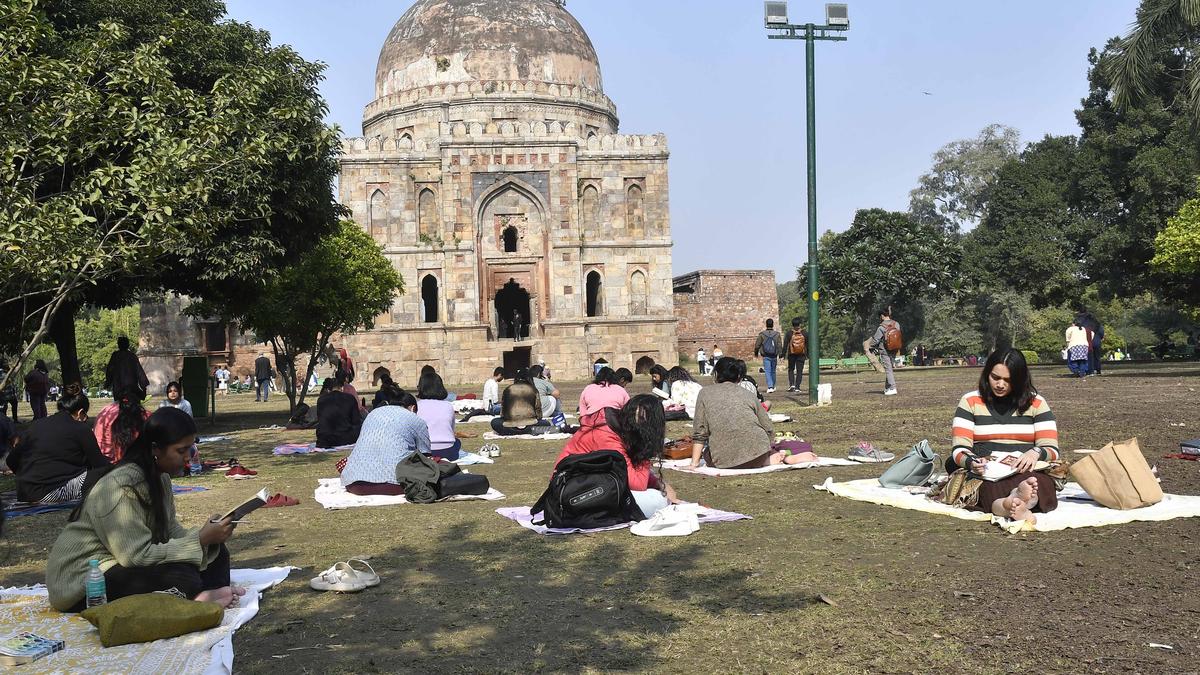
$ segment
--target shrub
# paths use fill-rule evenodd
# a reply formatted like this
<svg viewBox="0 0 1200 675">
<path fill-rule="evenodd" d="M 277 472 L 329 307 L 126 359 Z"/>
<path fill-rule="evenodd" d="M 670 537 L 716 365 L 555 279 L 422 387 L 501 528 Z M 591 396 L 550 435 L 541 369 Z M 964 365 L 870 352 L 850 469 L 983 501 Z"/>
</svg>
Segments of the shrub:
<svg viewBox="0 0 1200 675">
<path fill-rule="evenodd" d="M 1039 355 L 1036 351 L 1028 350 L 1021 350 L 1021 351 L 1028 365 L 1038 365 L 1040 360 Z"/>
</svg>

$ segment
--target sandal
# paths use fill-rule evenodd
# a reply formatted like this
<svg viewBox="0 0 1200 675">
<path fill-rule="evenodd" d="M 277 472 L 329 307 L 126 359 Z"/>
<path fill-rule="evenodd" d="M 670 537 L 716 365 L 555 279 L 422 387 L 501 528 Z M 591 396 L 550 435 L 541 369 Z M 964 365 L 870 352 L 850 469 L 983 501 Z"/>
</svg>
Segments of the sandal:
<svg viewBox="0 0 1200 675">
<path fill-rule="evenodd" d="M 362 559 L 349 559 L 346 564 L 352 569 L 360 575 L 360 579 L 365 582 L 368 587 L 373 587 L 380 584 L 380 578 L 367 561 Z M 354 568 L 352 564 L 357 562 L 366 567 L 366 571 Z"/>
<path fill-rule="evenodd" d="M 299 504 L 299 500 L 292 498 L 281 493 L 276 493 L 266 500 L 263 508 L 293 506 Z"/>
<path fill-rule="evenodd" d="M 346 562 L 339 562 L 316 577 L 310 580 L 310 587 L 315 590 L 324 591 L 347 592 L 358 592 L 368 587 L 367 580 Z M 379 582 L 377 576 L 375 582 Z"/>
</svg>

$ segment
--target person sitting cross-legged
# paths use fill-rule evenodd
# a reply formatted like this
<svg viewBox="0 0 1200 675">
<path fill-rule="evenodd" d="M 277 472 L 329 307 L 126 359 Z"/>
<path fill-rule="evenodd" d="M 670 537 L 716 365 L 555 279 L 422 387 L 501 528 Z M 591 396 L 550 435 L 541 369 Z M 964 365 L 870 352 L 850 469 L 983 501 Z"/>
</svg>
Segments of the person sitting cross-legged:
<svg viewBox="0 0 1200 675">
<path fill-rule="evenodd" d="M 418 402 L 412 395 L 395 385 L 385 383 L 379 403 L 366 417 L 354 449 L 349 456 L 341 475 L 341 482 L 348 492 L 358 495 L 403 495 L 405 490 L 396 480 L 396 466 L 415 452 L 429 454 L 431 450 L 429 429 L 426 423 L 417 413 Z"/>
<path fill-rule="evenodd" d="M 457 460 L 463 443 L 455 435 L 455 417 L 453 405 L 447 398 L 447 392 L 442 379 L 435 371 L 420 375 L 417 394 L 418 404 L 417 413 L 428 425 L 431 448 L 431 454 L 452 461 Z"/>
<path fill-rule="evenodd" d="M 505 377 L 505 370 L 501 367 L 496 367 L 493 372 L 492 377 L 483 383 L 482 408 L 470 410 L 459 422 L 467 422 L 473 417 L 482 415 L 495 416 L 500 414 L 500 407 L 499 384 Z"/>
<path fill-rule="evenodd" d="M 500 436 L 534 435 L 542 435 L 559 431 L 556 426 L 541 418 L 542 407 L 538 392 L 527 369 L 520 369 L 515 376 L 513 383 L 506 388 L 501 397 L 501 414 L 491 421 L 491 429 Z"/>
<path fill-rule="evenodd" d="M 323 382 L 321 392 L 317 402 L 316 442 L 319 448 L 332 448 L 352 444 L 357 440 L 362 422 L 362 414 L 360 403 L 356 397 L 343 391 L 341 382 L 327 377 Z"/>
<path fill-rule="evenodd" d="M 1002 460 L 1018 471 L 1014 475 L 995 481 L 981 480 L 975 509 L 1018 520 L 1036 521 L 1035 512 L 1049 512 L 1057 507 L 1056 483 L 1052 477 L 1043 472 L 1033 470 L 1038 461 L 1054 462 L 1059 458 L 1057 424 L 1048 404 L 1035 388 L 1024 357 L 1020 351 L 1011 348 L 994 351 L 986 361 L 976 390 L 965 394 L 960 401 L 953 420 L 953 450 L 946 464 L 947 473 L 963 470 L 977 475 L 997 453 L 1011 453 Z"/>
<path fill-rule="evenodd" d="M 105 578 L 108 601 L 132 595 L 163 591 L 228 607 L 236 604 L 245 591 L 230 584 L 230 556 L 224 544 L 233 533 L 234 523 L 215 514 L 199 528 L 184 528 L 177 520 L 170 476 L 181 475 L 196 437 L 196 424 L 188 414 L 175 408 L 160 408 L 148 419 L 140 435 L 127 450 L 122 459 L 94 484 L 57 538 L 48 557 L 46 576 L 50 604 L 61 612 L 79 612 L 85 608 L 85 581 L 91 559 L 98 560 Z"/>
<path fill-rule="evenodd" d="M 76 501 L 83 495 L 86 486 L 94 484 L 111 462 L 102 452 L 87 422 L 89 401 L 77 383 L 66 386 L 58 402 L 58 412 L 33 423 L 7 457 L 7 463 L 16 475 L 17 498 L 21 501 L 54 504 Z"/>
<path fill-rule="evenodd" d="M 648 518 L 667 506 L 678 501 L 674 489 L 653 472 L 651 462 L 662 454 L 665 428 L 662 405 L 656 395 L 640 394 L 630 399 L 622 407 L 604 407 L 589 415 L 581 417 L 581 428 L 573 435 L 556 461 L 555 466 L 568 456 L 602 450 L 616 450 L 624 456 L 627 463 L 629 489 L 643 514 Z"/>
<path fill-rule="evenodd" d="M 619 409 L 630 400 L 627 390 L 619 384 L 617 372 L 607 366 L 600 369 L 592 383 L 585 387 L 579 399 L 579 411 L 581 427 L 589 425 L 588 419 L 597 413 L 607 409 Z"/>
</svg>

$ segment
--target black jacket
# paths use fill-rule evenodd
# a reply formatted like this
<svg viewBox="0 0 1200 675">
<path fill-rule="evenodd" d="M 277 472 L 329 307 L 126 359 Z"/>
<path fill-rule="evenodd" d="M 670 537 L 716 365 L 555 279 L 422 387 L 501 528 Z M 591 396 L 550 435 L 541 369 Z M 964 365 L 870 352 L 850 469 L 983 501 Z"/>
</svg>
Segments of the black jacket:
<svg viewBox="0 0 1200 675">
<path fill-rule="evenodd" d="M 330 391 L 318 397 L 317 410 L 316 443 L 319 448 L 331 448 L 356 443 L 360 432 L 362 421 L 359 403 L 353 396 L 340 391 Z"/>
<path fill-rule="evenodd" d="M 36 502 L 86 471 L 107 466 L 110 461 L 101 453 L 91 428 L 87 423 L 74 420 L 65 412 L 61 411 L 36 422 L 27 430 L 8 460 L 9 466 L 16 472 L 18 497 L 21 501 Z"/>
<path fill-rule="evenodd" d="M 272 378 L 272 368 L 270 360 L 265 356 L 260 356 L 255 361 L 255 377 L 256 381 L 260 381 L 270 379 Z"/>
<path fill-rule="evenodd" d="M 143 399 L 149 382 L 137 356 L 132 352 L 125 350 L 117 350 L 112 354 L 105 370 L 105 387 L 115 395 L 119 394 L 124 391 L 133 390 L 141 393 Z"/>
</svg>

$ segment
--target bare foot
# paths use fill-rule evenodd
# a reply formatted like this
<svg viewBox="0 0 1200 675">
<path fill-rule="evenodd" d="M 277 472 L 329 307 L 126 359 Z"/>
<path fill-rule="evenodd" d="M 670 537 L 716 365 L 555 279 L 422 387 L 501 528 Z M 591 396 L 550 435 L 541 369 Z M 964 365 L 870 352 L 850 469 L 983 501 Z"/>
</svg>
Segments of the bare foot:
<svg viewBox="0 0 1200 675">
<path fill-rule="evenodd" d="M 229 586 L 223 588 L 208 590 L 202 592 L 196 596 L 195 600 L 201 602 L 212 602 L 217 604 L 224 608 L 229 608 L 237 597 Z"/>
<path fill-rule="evenodd" d="M 788 464 L 795 464 L 813 462 L 818 461 L 818 457 L 813 453 L 809 452 L 802 452 L 789 455 L 783 460 Z"/>
<path fill-rule="evenodd" d="M 1026 502 L 1018 497 L 1010 497 L 1011 503 L 1009 510 L 1009 517 L 1014 520 L 1020 520 L 1027 519 L 1032 515 L 1030 512 Z"/>
<path fill-rule="evenodd" d="M 1030 477 L 1019 484 L 1015 490 L 1016 496 L 1026 503 L 1030 502 L 1036 493 L 1038 482 L 1036 477 Z"/>
<path fill-rule="evenodd" d="M 776 465 L 781 464 L 786 462 L 787 456 L 785 452 L 781 451 L 770 454 L 769 463 L 771 465 Z"/>
</svg>

